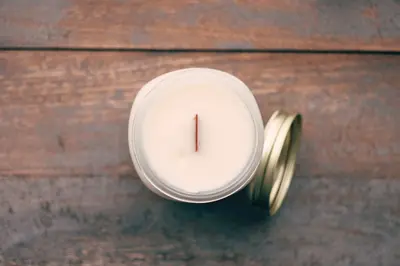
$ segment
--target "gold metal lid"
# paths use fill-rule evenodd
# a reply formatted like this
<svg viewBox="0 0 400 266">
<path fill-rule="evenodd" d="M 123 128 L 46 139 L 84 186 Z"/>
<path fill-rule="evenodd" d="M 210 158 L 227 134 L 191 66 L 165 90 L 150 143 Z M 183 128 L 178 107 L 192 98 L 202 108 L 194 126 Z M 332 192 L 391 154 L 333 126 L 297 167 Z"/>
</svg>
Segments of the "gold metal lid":
<svg viewBox="0 0 400 266">
<path fill-rule="evenodd" d="M 265 137 L 262 158 L 254 177 L 248 188 L 248 192 L 250 199 L 254 205 L 268 208 L 270 216 L 275 214 L 280 207 L 287 193 L 295 169 L 296 157 L 300 142 L 302 123 L 302 118 L 300 114 L 289 114 L 283 111 L 275 111 L 269 120 L 265 128 Z"/>
</svg>

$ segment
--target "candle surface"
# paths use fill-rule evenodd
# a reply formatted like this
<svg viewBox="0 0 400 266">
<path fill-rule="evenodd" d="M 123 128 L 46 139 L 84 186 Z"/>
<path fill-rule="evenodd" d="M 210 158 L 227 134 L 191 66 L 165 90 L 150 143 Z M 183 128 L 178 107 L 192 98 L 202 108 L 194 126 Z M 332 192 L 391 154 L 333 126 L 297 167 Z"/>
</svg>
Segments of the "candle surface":
<svg viewBox="0 0 400 266">
<path fill-rule="evenodd" d="M 233 84 L 207 75 L 199 76 L 189 73 L 183 78 L 176 75 L 161 82 L 146 96 L 140 130 L 141 147 L 149 167 L 158 178 L 179 190 L 190 193 L 198 193 L 220 189 L 236 178 L 250 161 L 255 147 L 255 128 L 253 119 L 250 112 L 237 92 L 230 87 Z M 196 114 L 197 116 L 197 148 L 196 152 Z"/>
</svg>

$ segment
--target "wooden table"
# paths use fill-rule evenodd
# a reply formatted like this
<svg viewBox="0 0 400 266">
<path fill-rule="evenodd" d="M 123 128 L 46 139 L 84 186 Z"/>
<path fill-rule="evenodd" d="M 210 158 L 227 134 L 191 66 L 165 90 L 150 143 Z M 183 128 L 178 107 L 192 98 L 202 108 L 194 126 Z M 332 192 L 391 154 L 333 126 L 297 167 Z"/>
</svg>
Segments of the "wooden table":
<svg viewBox="0 0 400 266">
<path fill-rule="evenodd" d="M 0 0 L 0 193 L 0 265 L 141 265 L 202 266 L 225 265 L 400 265 L 400 55 L 400 2 L 396 0 L 365 0 L 349 1 L 303 0 L 238 1 L 228 0 L 155 1 L 139 0 Z M 180 204 L 161 199 L 147 190 L 136 176 L 128 153 L 127 124 L 130 107 L 137 92 L 144 83 L 161 73 L 189 66 L 203 66 L 221 69 L 236 75 L 252 88 L 266 121 L 273 110 L 281 108 L 302 113 L 305 119 L 303 140 L 296 174 L 286 202 L 278 215 L 267 219 L 263 211 L 250 207 L 240 194 L 214 204 L 200 205 Z"/>
</svg>

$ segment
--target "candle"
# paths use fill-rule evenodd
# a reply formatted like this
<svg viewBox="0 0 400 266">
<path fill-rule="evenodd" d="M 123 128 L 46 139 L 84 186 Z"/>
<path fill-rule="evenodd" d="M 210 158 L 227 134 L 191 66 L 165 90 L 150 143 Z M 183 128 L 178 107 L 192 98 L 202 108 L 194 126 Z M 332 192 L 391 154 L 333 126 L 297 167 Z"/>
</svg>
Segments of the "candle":
<svg viewBox="0 0 400 266">
<path fill-rule="evenodd" d="M 193 80 L 194 72 L 166 81 L 161 85 L 160 92 L 148 96 L 146 111 L 143 115 L 142 126 L 140 130 L 144 154 L 149 166 L 159 178 L 177 189 L 190 193 L 197 193 L 216 190 L 226 185 L 237 177 L 250 160 L 256 144 L 255 139 L 255 126 L 251 114 L 237 93 L 229 87 L 216 83 L 212 79 L 198 80 Z"/>
<path fill-rule="evenodd" d="M 254 97 L 244 83 L 231 75 L 217 70 L 193 68 L 172 72 L 159 77 L 145 85 L 138 95 L 132 109 L 132 113 L 138 127 L 129 132 L 141 141 L 136 141 L 134 146 L 139 152 L 150 175 L 155 176 L 159 184 L 181 194 L 186 194 L 189 199 L 197 196 L 213 194 L 230 186 L 234 183 L 240 183 L 239 189 L 249 181 L 242 178 L 243 174 L 248 172 L 248 166 L 253 165 L 252 172 L 258 163 L 262 150 L 260 145 L 263 141 L 262 119 Z"/>
<path fill-rule="evenodd" d="M 134 165 L 141 179 L 151 190 L 164 197 L 186 202 L 203 203 L 222 199 L 245 187 L 253 178 L 256 171 L 260 172 L 259 165 L 265 151 L 263 122 L 258 106 L 252 93 L 244 83 L 232 75 L 218 70 L 203 68 L 190 68 L 174 71 L 157 77 L 146 84 L 139 92 L 133 104 L 129 124 L 129 146 Z M 275 125 L 281 123 L 289 116 L 274 116 Z M 284 140 L 286 148 L 274 146 L 276 150 L 287 150 L 288 144 Z M 278 155 L 276 164 L 285 160 L 279 159 Z M 279 134 L 270 128 L 271 134 Z M 278 171 L 282 177 L 284 171 Z M 279 190 L 279 186 L 275 185 L 275 190 Z M 281 162 L 280 169 L 284 169 Z M 277 117 L 282 118 L 278 122 Z"/>
</svg>

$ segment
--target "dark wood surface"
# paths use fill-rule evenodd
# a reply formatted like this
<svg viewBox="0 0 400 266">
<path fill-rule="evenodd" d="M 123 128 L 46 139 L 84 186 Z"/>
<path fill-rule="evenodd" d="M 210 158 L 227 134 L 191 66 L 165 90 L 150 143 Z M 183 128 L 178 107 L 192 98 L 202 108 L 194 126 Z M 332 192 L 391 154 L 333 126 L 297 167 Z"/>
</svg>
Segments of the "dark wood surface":
<svg viewBox="0 0 400 266">
<path fill-rule="evenodd" d="M 300 157 L 300 175 L 349 175 L 368 178 L 395 177 L 400 171 L 400 88 L 400 58 L 396 56 L 267 54 L 247 53 L 234 54 L 188 53 L 42 52 L 2 52 L 0 56 L 1 67 L 0 122 L 0 170 L 3 175 L 38 176 L 89 176 L 103 174 L 118 176 L 133 173 L 127 142 L 127 123 L 131 104 L 137 92 L 143 84 L 156 76 L 171 70 L 192 66 L 207 66 L 227 71 L 241 78 L 253 91 L 266 121 L 274 110 L 281 108 L 302 113 L 305 119 L 303 148 Z"/>
<path fill-rule="evenodd" d="M 153 1 L 138 0 L 0 0 L 0 47 L 55 47 L 108 48 L 199 49 L 279 49 L 328 50 L 375 50 L 400 51 L 400 0 L 363 0 L 341 1 L 323 0 L 268 0 L 260 1 L 208 0 L 204 1 L 196 0 L 187 1 L 167 0 Z"/>
<path fill-rule="evenodd" d="M 161 199 L 146 189 L 137 178 L 111 178 L 107 177 L 79 178 L 62 177 L 58 178 L 0 179 L 1 220 L 0 243 L 2 250 L 0 259 L 7 265 L 123 265 L 218 266 L 249 265 L 253 266 L 272 265 L 314 265 L 397 266 L 400 259 L 400 209 L 400 182 L 398 178 L 388 179 L 356 177 L 349 175 L 333 177 L 328 174 L 322 177 L 308 176 L 296 176 L 289 192 L 287 200 L 277 216 L 266 219 L 261 211 L 249 208 L 238 195 L 215 204 L 199 205 L 180 204 Z"/>
<path fill-rule="evenodd" d="M 0 52 L 0 265 L 108 265 L 321 265 L 398 265 L 400 258 L 400 117 L 400 57 L 389 55 L 226 53 L 63 52 L 29 51 L 12 52 Z M 139 88 L 150 79 L 162 73 L 187 66 L 205 66 L 221 69 L 236 75 L 251 87 L 261 108 L 265 121 L 276 108 L 302 112 L 305 120 L 303 140 L 296 174 L 286 202 L 277 216 L 266 218 L 264 212 L 249 206 L 242 193 L 217 203 L 202 205 L 178 204 L 160 198 L 148 191 L 137 177 L 129 157 L 127 141 L 127 123 L 130 106 Z"/>
</svg>

